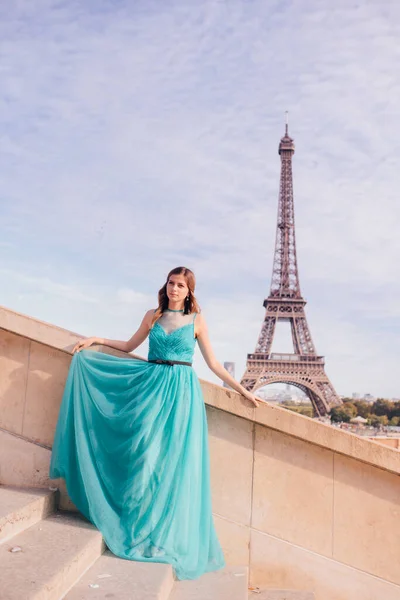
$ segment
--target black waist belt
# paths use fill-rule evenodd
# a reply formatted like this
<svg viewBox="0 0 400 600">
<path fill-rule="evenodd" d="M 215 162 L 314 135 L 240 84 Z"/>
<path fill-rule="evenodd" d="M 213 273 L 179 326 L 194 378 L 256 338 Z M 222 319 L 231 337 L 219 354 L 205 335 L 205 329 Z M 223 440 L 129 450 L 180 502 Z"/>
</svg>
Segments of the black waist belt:
<svg viewBox="0 0 400 600">
<path fill-rule="evenodd" d="M 161 364 L 165 364 L 171 366 L 172 366 L 175 364 L 185 365 L 188 366 L 192 366 L 192 363 L 188 362 L 181 361 L 167 360 L 159 359 L 155 359 L 153 360 L 148 360 L 148 362 L 153 363 Z"/>
</svg>

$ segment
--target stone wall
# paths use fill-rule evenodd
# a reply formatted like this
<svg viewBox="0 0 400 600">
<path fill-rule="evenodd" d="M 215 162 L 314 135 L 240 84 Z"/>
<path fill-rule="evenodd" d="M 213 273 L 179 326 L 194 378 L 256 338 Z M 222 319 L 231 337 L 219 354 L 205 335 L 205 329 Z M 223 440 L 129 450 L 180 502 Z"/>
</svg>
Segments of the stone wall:
<svg viewBox="0 0 400 600">
<path fill-rule="evenodd" d="M 318 600 L 399 600 L 400 596 L 400 453 L 396 450 L 275 406 L 262 405 L 256 409 L 237 393 L 206 381 L 201 381 L 208 414 L 213 504 L 216 525 L 228 564 L 250 565 L 251 585 L 273 588 L 313 589 Z M 71 357 L 70 352 L 78 335 L 0 308 L 0 484 L 45 486 L 53 484 L 47 477 L 52 442 L 63 389 Z"/>
<path fill-rule="evenodd" d="M 381 444 L 400 450 L 400 437 L 387 437 L 376 436 L 368 438 L 370 439 Z"/>
</svg>

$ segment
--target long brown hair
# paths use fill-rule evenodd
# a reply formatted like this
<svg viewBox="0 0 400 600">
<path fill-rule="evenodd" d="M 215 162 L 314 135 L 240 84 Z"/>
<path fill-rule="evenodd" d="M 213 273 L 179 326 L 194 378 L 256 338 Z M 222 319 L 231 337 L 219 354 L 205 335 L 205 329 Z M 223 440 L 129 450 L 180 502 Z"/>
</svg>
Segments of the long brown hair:
<svg viewBox="0 0 400 600">
<path fill-rule="evenodd" d="M 188 287 L 188 294 L 185 300 L 184 307 L 184 314 L 189 314 L 194 312 L 199 313 L 201 310 L 194 295 L 195 283 L 196 283 L 194 273 L 189 269 L 185 267 L 176 267 L 169 272 L 165 283 L 159 291 L 158 294 L 158 299 L 159 305 L 153 316 L 151 326 L 161 317 L 163 313 L 168 307 L 169 300 L 166 291 L 168 282 L 171 275 L 183 275 Z"/>
</svg>

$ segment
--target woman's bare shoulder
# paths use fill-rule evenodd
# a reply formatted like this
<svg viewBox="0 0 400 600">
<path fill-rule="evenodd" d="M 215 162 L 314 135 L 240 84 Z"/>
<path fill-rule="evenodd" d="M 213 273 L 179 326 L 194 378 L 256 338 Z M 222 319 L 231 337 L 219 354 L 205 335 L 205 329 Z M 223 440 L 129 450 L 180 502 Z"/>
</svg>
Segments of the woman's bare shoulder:
<svg viewBox="0 0 400 600">
<path fill-rule="evenodd" d="M 143 318 L 143 322 L 144 322 L 150 326 L 153 316 L 157 309 L 148 309 L 145 314 Z"/>
</svg>

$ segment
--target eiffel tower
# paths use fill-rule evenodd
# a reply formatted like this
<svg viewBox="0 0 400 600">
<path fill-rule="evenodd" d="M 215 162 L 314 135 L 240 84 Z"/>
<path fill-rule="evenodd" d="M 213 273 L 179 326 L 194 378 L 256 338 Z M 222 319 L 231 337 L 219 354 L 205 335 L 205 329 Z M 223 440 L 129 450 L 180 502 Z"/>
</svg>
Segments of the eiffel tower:
<svg viewBox="0 0 400 600">
<path fill-rule="evenodd" d="M 286 116 L 285 136 L 280 140 L 279 153 L 281 160 L 281 170 L 277 228 L 271 287 L 269 296 L 263 302 L 266 312 L 256 347 L 255 352 L 247 355 L 247 365 L 241 383 L 247 390 L 254 391 L 270 383 L 286 383 L 300 388 L 309 398 L 318 417 L 327 414 L 332 406 L 342 403 L 325 372 L 323 356 L 317 355 L 306 318 L 304 307 L 306 303 L 301 294 L 300 290 L 296 251 L 292 168 L 292 158 L 295 148 L 293 140 L 288 133 L 288 121 Z M 286 354 L 270 353 L 277 321 L 290 322 L 294 353 Z"/>
</svg>

